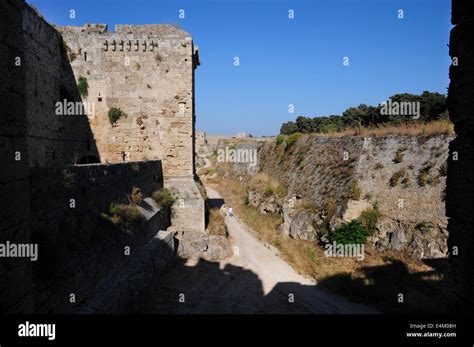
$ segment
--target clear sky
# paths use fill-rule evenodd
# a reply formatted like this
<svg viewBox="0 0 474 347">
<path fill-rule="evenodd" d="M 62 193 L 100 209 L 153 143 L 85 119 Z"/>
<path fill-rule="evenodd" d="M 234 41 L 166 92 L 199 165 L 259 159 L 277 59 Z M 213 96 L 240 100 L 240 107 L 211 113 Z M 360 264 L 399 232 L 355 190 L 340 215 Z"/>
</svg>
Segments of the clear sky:
<svg viewBox="0 0 474 347">
<path fill-rule="evenodd" d="M 420 93 L 425 90 L 446 94 L 449 83 L 448 73 L 450 61 L 448 54 L 451 0 L 308 0 L 294 1 L 282 0 L 226 1 L 94 0 L 28 0 L 40 10 L 49 22 L 60 25 L 82 25 L 86 23 L 106 23 L 112 31 L 115 24 L 178 24 L 193 35 L 194 43 L 199 46 L 201 65 L 196 72 L 196 104 L 197 128 L 213 134 L 232 134 L 243 131 L 256 135 L 270 135 L 278 133 L 282 122 L 295 119 L 298 115 L 317 116 L 343 113 L 346 108 L 364 103 L 375 106 L 395 93 Z M 76 10 L 76 19 L 69 19 L 70 8 Z M 185 19 L 179 19 L 179 9 L 185 9 Z M 241 66 L 234 66 L 234 57 L 239 57 Z M 349 57 L 349 66 L 343 66 L 343 57 Z M 294 19 L 288 19 L 289 9 L 294 10 Z M 294 114 L 289 114 L 289 104 L 294 104 Z M 398 19 L 399 9 L 403 10 L 403 19 Z"/>
</svg>

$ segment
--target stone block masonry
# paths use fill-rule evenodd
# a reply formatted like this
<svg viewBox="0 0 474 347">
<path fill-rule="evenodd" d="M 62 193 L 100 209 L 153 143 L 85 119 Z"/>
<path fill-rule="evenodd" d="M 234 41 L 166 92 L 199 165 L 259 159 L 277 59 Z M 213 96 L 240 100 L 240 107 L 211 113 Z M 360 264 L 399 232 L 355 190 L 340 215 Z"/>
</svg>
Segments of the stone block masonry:
<svg viewBox="0 0 474 347">
<path fill-rule="evenodd" d="M 124 230 L 101 217 L 102 212 L 108 212 L 111 203 L 129 203 L 127 197 L 135 186 L 140 188 L 144 197 L 148 197 L 154 190 L 163 188 L 161 161 L 142 161 L 116 164 L 102 164 L 74 165 L 61 168 L 35 168 L 31 170 L 32 195 L 31 200 L 32 215 L 31 220 L 31 233 L 33 242 L 38 244 L 39 250 L 38 261 L 33 264 L 34 282 L 35 313 L 72 313 L 81 305 L 87 305 L 104 279 L 113 271 L 121 273 L 121 268 L 130 262 L 159 230 L 166 230 L 170 225 L 170 208 L 159 208 L 152 199 L 146 198 L 138 206 L 145 220 L 139 224 Z M 154 253 L 158 261 L 162 256 L 169 259 L 169 251 L 160 254 Z M 77 299 L 76 303 L 69 303 L 69 293 L 74 293 Z M 125 254 L 125 246 L 130 248 L 129 256 Z M 120 302 L 125 305 L 127 298 L 121 297 Z M 73 198 L 76 205 L 72 208 L 70 202 Z"/>
<path fill-rule="evenodd" d="M 194 185 L 194 69 L 199 63 L 197 50 L 188 34 L 169 26 L 119 26 L 116 33 L 106 33 L 105 26 L 90 27 L 81 39 L 69 44 L 82 52 L 74 52 L 60 33 L 22 0 L 2 0 L 0 5 L 0 193 L 2 197 L 0 209 L 0 242 L 20 244 L 39 243 L 38 261 L 33 264 L 28 258 L 0 258 L 0 313 L 69 312 L 74 308 L 68 302 L 68 293 L 75 292 L 78 302 L 82 304 L 108 272 L 122 265 L 124 244 L 136 249 L 150 240 L 157 231 L 166 229 L 170 223 L 170 209 L 140 208 L 146 218 L 145 224 L 131 234 L 121 233 L 99 218 L 101 212 L 105 212 L 111 202 L 124 203 L 133 186 L 140 187 L 145 196 L 163 185 L 163 175 L 183 178 Z M 57 114 L 56 104 L 63 101 L 76 105 L 93 99 L 96 113 L 82 111 L 71 114 Z M 110 107 L 119 107 L 127 114 L 112 127 L 106 115 Z M 89 80 L 88 95 L 82 95 L 77 83 L 80 74 Z M 131 73 L 122 68 L 121 55 L 127 50 L 128 42 Z M 103 165 L 74 166 L 90 162 L 112 163 Z M 69 199 L 75 199 L 76 209 L 67 208 Z M 120 46 L 119 37 L 124 40 L 124 52 L 120 52 Z M 85 43 L 99 44 L 96 51 Z M 143 162 L 129 162 L 137 159 L 151 159 Z M 81 47 L 73 45 L 77 43 L 84 43 Z"/>
<path fill-rule="evenodd" d="M 173 227 L 194 231 L 204 232 L 204 204 L 194 181 L 195 173 L 195 121 L 194 98 L 194 73 L 199 63 L 198 50 L 189 34 L 171 25 L 117 25 L 114 32 L 108 32 L 106 24 L 87 24 L 81 27 L 57 27 L 64 40 L 76 81 L 81 77 L 86 78 L 88 85 L 88 94 L 83 96 L 83 100 L 93 106 L 93 114 L 89 113 L 90 124 L 97 146 L 101 162 L 113 163 L 134 160 L 160 159 L 163 163 L 163 172 L 166 187 L 172 190 L 181 207 L 173 209 Z M 118 108 L 125 114 L 112 124 L 108 116 L 110 108 Z"/>
<path fill-rule="evenodd" d="M 83 96 L 83 100 L 94 105 L 95 113 L 90 115 L 92 128 L 102 162 L 120 162 L 126 160 L 163 159 L 164 177 L 194 177 L 194 131 L 195 126 L 194 105 L 194 71 L 199 64 L 198 51 L 189 34 L 171 25 L 117 25 L 114 32 L 108 32 L 105 24 L 87 24 L 82 27 L 57 27 L 65 42 L 76 81 L 80 77 L 86 78 L 89 86 L 88 94 Z M 112 125 L 108 118 L 108 111 L 113 107 L 121 109 L 126 115 Z"/>
</svg>

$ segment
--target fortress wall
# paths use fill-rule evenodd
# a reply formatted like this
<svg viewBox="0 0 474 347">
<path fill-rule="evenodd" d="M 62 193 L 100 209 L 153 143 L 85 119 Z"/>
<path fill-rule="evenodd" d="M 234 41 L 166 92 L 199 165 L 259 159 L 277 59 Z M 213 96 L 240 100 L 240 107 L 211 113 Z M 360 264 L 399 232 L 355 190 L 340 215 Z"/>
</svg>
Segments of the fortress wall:
<svg viewBox="0 0 474 347">
<path fill-rule="evenodd" d="M 196 68 L 193 41 L 187 33 L 168 25 L 152 25 L 140 26 L 118 25 L 115 32 L 103 32 L 93 24 L 82 27 L 58 27 L 73 57 L 71 64 L 77 80 L 80 76 L 87 78 L 90 93 L 83 100 L 95 104 L 95 115 L 91 120 L 91 125 L 101 157 L 101 162 L 119 162 L 124 160 L 163 159 L 164 176 L 176 176 L 192 178 L 194 174 L 193 149 L 194 133 L 193 75 Z M 114 126 L 110 122 L 106 113 L 112 107 L 120 108 L 127 116 L 118 120 Z"/>
<path fill-rule="evenodd" d="M 161 161 L 146 161 L 115 164 L 96 164 L 69 166 L 62 168 L 33 168 L 31 172 L 32 240 L 38 244 L 39 252 L 38 261 L 33 264 L 35 291 L 35 313 L 62 313 L 73 312 L 80 306 L 86 304 L 95 293 L 96 289 L 112 271 L 118 271 L 136 256 L 138 251 L 148 243 L 159 230 L 166 230 L 170 224 L 170 208 L 160 208 L 147 198 L 139 206 L 146 219 L 139 225 L 123 229 L 100 215 L 108 212 L 111 203 L 128 203 L 127 195 L 131 193 L 133 187 L 140 187 L 144 197 L 148 197 L 155 190 L 163 187 L 162 169 Z M 76 302 L 69 302 L 71 292 L 75 295 Z M 130 247 L 129 255 L 125 255 L 125 247 Z M 74 199 L 75 207 L 71 208 L 71 199 Z M 156 254 L 156 260 L 161 259 L 161 254 Z M 169 259 L 168 251 L 162 255 Z"/>
<path fill-rule="evenodd" d="M 259 151 L 258 165 L 265 173 L 278 179 L 288 192 L 287 198 L 297 195 L 309 204 L 314 212 L 314 220 L 321 225 L 328 205 L 334 205 L 335 217 L 331 219 L 332 228 L 338 227 L 343 221 L 345 215 L 348 220 L 359 217 L 360 212 L 368 207 L 376 205 L 381 215 L 378 219 L 375 231 L 369 241 L 379 249 L 404 250 L 414 258 L 442 258 L 448 255 L 447 241 L 448 237 L 445 201 L 445 190 L 446 186 L 445 167 L 448 155 L 448 147 L 454 136 L 440 135 L 427 136 L 395 135 L 367 138 L 359 136 L 335 137 L 312 135 L 302 135 L 290 149 L 284 149 L 282 144 L 278 145 L 274 142 L 265 143 Z M 294 229 L 298 229 L 297 209 L 285 208 L 284 215 L 288 221 L 287 226 L 295 220 Z M 429 166 L 429 180 L 420 185 L 420 173 Z M 403 171 L 405 182 L 401 178 L 395 184 L 391 184 L 392 178 Z M 244 165 L 233 164 L 235 168 L 248 172 L 249 168 Z M 399 151 L 404 154 L 400 162 L 394 160 Z M 319 238 L 326 230 L 319 230 Z M 363 209 L 357 211 L 357 205 Z M 317 236 L 315 231 L 313 237 Z"/>
<path fill-rule="evenodd" d="M 474 200 L 474 187 L 472 175 L 474 168 L 474 117 L 473 113 L 474 105 L 474 90 L 472 86 L 474 82 L 474 18 L 474 9 L 469 1 L 453 0 L 452 5 L 452 23 L 454 27 L 451 31 L 449 47 L 450 56 L 457 59 L 457 63 L 450 66 L 450 83 L 448 95 L 448 107 L 451 121 L 454 123 L 457 136 L 450 144 L 450 152 L 448 162 L 448 168 L 446 198 L 446 208 L 449 219 L 448 226 L 449 233 L 448 246 L 451 253 L 450 258 L 452 270 L 449 276 L 453 290 L 453 309 L 457 312 L 473 313 L 474 307 L 474 256 L 471 248 L 474 243 L 474 216 L 473 212 Z M 454 248 L 457 247 L 457 254 L 453 254 Z"/>
<path fill-rule="evenodd" d="M 25 78 L 22 84 L 25 97 L 26 132 L 29 166 L 57 166 L 73 164 L 88 154 L 98 156 L 94 143 L 88 120 L 85 114 L 68 115 L 56 114 L 56 102 L 66 99 L 70 102 L 80 102 L 81 100 L 71 68 L 69 64 L 62 39 L 58 32 L 35 13 L 29 6 L 24 6 L 22 27 L 16 29 L 23 33 L 24 41 L 24 50 L 20 69 L 25 71 Z"/>
<path fill-rule="evenodd" d="M 70 164 L 87 155 L 97 155 L 86 115 L 71 116 L 55 115 L 55 103 L 64 98 L 74 101 L 80 100 L 73 74 L 66 57 L 61 37 L 58 32 L 22 0 L 6 0 L 0 2 L 0 103 L 0 164 L 2 168 L 0 176 L 0 189 L 3 199 L 0 208 L 1 227 L 0 232 L 0 243 L 10 242 L 17 244 L 30 243 L 30 220 L 31 216 L 30 199 L 30 178 L 29 167 L 57 167 Z M 2 280 L 0 286 L 0 312 L 29 312 L 33 309 L 31 279 L 32 274 L 30 260 L 23 258 L 5 258 L 0 260 L 0 269 Z"/>
</svg>

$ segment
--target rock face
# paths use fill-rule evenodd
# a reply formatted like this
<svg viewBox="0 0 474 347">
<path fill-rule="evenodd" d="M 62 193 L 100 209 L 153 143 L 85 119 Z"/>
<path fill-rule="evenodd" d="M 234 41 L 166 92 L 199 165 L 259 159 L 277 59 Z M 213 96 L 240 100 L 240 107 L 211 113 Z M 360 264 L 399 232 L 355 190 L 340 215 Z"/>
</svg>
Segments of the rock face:
<svg viewBox="0 0 474 347">
<path fill-rule="evenodd" d="M 444 203 L 448 149 L 448 144 L 454 138 L 446 135 L 418 136 L 389 136 L 373 138 L 353 137 L 335 138 L 304 135 L 289 149 L 271 142 L 259 149 L 259 165 L 262 171 L 278 179 L 289 190 L 286 199 L 277 199 L 273 196 L 266 197 L 260 192 L 248 191 L 249 202 L 263 212 L 278 212 L 285 219 L 281 229 L 284 234 L 297 238 L 312 240 L 320 238 L 324 232 L 325 219 L 330 218 L 329 228 L 334 229 L 342 223 L 358 218 L 364 210 L 376 205 L 381 215 L 370 241 L 379 249 L 407 250 L 415 258 L 436 258 L 447 256 L 447 221 Z M 309 212 L 290 206 L 288 198 L 296 195 L 310 203 L 312 207 Z M 328 207 L 331 203 L 335 206 L 333 215 L 328 217 Z"/>
<path fill-rule="evenodd" d="M 347 204 L 347 207 L 343 214 L 343 218 L 342 216 L 344 222 L 350 222 L 351 220 L 359 218 L 363 211 L 374 207 L 367 201 L 365 200 L 349 200 Z"/>
<path fill-rule="evenodd" d="M 283 224 L 282 232 L 289 235 L 289 236 L 297 239 L 312 240 L 316 240 L 318 235 L 317 234 L 317 230 L 314 226 L 314 222 L 315 217 L 313 213 L 307 212 L 300 212 L 293 215 L 293 218 L 289 217 L 288 227 L 288 231 L 285 231 L 287 225 Z"/>
<path fill-rule="evenodd" d="M 277 198 L 273 195 L 267 196 L 260 192 L 256 189 L 249 189 L 247 192 L 249 204 L 257 208 L 261 214 L 270 213 L 276 213 L 280 211 L 281 207 L 280 203 Z"/>
<path fill-rule="evenodd" d="M 381 222 L 377 223 L 376 229 L 377 231 L 371 238 L 371 242 L 379 249 L 392 249 L 400 251 L 406 250 L 416 258 L 420 259 L 425 258 L 438 258 L 446 256 L 447 252 L 447 242 L 448 234 L 446 228 L 442 226 L 437 226 L 431 223 L 421 224 L 414 226 L 410 225 L 406 225 L 401 222 L 386 218 L 383 218 Z"/>
</svg>

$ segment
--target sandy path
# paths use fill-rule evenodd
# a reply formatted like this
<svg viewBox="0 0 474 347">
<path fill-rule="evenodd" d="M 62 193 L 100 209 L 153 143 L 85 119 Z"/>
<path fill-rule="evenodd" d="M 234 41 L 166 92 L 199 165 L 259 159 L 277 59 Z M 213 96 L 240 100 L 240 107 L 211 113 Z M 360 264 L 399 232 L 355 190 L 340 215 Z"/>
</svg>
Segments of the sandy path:
<svg viewBox="0 0 474 347">
<path fill-rule="evenodd" d="M 162 277 L 156 280 L 151 291 L 151 297 L 144 312 L 153 313 L 375 313 L 377 312 L 364 306 L 350 302 L 345 299 L 317 288 L 314 281 L 300 275 L 290 266 L 278 256 L 277 250 L 257 240 L 253 234 L 246 230 L 245 226 L 235 217 L 226 217 L 226 223 L 234 246 L 234 255 L 228 259 L 218 262 L 210 262 L 203 260 L 189 260 L 171 269 Z M 211 188 L 207 188 L 209 199 L 220 199 L 219 194 Z"/>
</svg>

